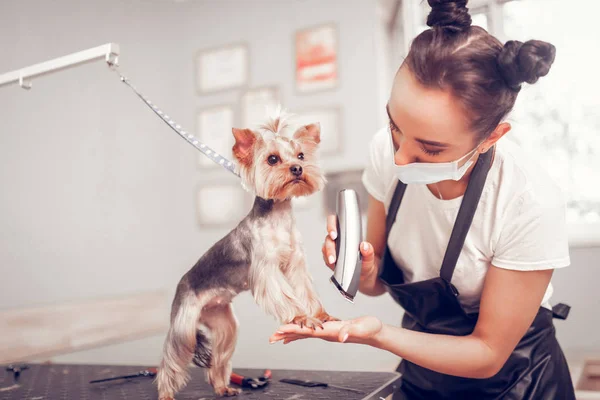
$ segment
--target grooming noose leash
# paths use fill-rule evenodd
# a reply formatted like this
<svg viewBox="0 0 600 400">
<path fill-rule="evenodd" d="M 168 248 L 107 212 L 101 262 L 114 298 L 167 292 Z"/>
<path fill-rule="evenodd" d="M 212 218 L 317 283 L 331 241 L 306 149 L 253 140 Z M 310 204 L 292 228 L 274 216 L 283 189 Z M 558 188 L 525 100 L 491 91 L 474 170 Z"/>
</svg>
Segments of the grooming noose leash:
<svg viewBox="0 0 600 400">
<path fill-rule="evenodd" d="M 143 100 L 146 105 L 153 110 L 155 114 L 159 116 L 163 121 L 181 137 L 213 161 L 229 171 L 239 177 L 239 173 L 236 171 L 234 163 L 216 152 L 208 146 L 200 141 L 193 135 L 183 130 L 181 126 L 177 124 L 167 115 L 160 110 L 157 106 L 136 90 L 136 88 L 130 83 L 128 79 L 119 72 L 117 67 L 114 63 L 109 63 L 110 68 L 119 74 L 121 80 L 135 92 L 139 98 Z"/>
</svg>

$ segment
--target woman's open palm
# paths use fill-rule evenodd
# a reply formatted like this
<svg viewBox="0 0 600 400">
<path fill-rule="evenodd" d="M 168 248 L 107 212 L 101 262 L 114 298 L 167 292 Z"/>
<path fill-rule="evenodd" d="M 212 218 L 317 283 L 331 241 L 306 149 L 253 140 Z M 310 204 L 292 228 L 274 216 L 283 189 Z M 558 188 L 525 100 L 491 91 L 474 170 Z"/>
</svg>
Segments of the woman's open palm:
<svg viewBox="0 0 600 400">
<path fill-rule="evenodd" d="M 383 326 L 382 322 L 377 318 L 372 316 L 364 316 L 352 320 L 344 321 L 329 321 L 324 323 L 322 328 L 313 329 L 293 324 L 289 324 L 281 326 L 276 333 L 271 336 L 270 341 L 272 343 L 282 340 L 286 344 L 299 339 L 312 338 L 317 338 L 331 342 L 366 343 L 371 342 L 381 330 Z"/>
</svg>

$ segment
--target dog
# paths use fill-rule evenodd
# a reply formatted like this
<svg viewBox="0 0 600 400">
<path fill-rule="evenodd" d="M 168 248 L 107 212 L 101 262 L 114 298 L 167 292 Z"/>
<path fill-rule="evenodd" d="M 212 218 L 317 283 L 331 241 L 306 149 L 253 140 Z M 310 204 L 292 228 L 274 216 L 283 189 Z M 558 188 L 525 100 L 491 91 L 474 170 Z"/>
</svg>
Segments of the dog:
<svg viewBox="0 0 600 400">
<path fill-rule="evenodd" d="M 294 323 L 314 329 L 323 328 L 323 322 L 339 320 L 327 314 L 313 287 L 312 278 L 307 269 L 301 236 L 295 224 L 291 201 L 295 197 L 308 196 L 323 189 L 326 180 L 317 161 L 317 150 L 320 142 L 321 128 L 318 122 L 300 126 L 290 135 L 284 133 L 290 129 L 289 115 L 279 107 L 268 120 L 257 128 L 231 128 L 235 141 L 232 150 L 244 189 L 253 192 L 254 202 L 250 211 L 238 225 L 213 245 L 179 281 L 171 307 L 170 326 L 164 344 L 156 381 L 160 400 L 171 400 L 189 381 L 188 368 L 191 362 L 205 369 L 206 378 L 218 396 L 234 396 L 240 393 L 240 389 L 230 387 L 231 359 L 236 345 L 238 322 L 232 306 L 232 299 L 241 292 L 249 290 L 255 301 L 264 312 L 274 317 L 281 323 Z"/>
</svg>

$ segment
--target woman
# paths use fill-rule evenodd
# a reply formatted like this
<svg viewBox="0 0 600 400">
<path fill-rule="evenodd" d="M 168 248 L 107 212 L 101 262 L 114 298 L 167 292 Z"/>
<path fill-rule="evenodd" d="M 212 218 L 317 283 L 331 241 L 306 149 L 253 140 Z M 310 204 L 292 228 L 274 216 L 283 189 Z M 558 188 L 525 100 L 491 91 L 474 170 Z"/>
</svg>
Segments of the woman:
<svg viewBox="0 0 600 400">
<path fill-rule="evenodd" d="M 430 0 L 429 29 L 416 37 L 394 80 L 388 105 L 389 127 L 378 132 L 370 143 L 370 160 L 362 178 L 369 196 L 367 237 L 360 250 L 363 256 L 360 291 L 373 297 L 388 292 L 405 311 L 401 327 L 388 326 L 369 316 L 349 321 L 327 322 L 322 330 L 313 331 L 293 325 L 282 326 L 270 339 L 286 343 L 308 337 L 374 346 L 400 356 L 401 387 L 393 399 L 497 399 L 574 399 L 573 385 L 563 353 L 556 340 L 552 317 L 566 318 L 567 305 L 550 306 L 552 270 L 570 265 L 564 210 L 565 205 L 558 188 L 545 173 L 511 142 L 501 139 L 511 128 L 503 119 L 511 111 L 523 82 L 533 83 L 548 73 L 556 52 L 553 45 L 539 41 L 501 43 L 481 28 L 473 25 L 465 1 Z M 335 216 L 329 216 L 323 254 L 329 268 L 335 265 Z"/>
</svg>

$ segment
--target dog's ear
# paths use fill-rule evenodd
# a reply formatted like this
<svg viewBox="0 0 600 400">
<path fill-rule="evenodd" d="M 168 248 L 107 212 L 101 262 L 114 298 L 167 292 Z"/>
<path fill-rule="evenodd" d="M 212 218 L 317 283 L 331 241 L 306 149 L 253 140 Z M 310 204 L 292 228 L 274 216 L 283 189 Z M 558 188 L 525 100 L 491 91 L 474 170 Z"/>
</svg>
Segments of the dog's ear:
<svg viewBox="0 0 600 400">
<path fill-rule="evenodd" d="M 235 139 L 235 142 L 232 148 L 233 156 L 242 164 L 248 166 L 252 163 L 253 151 L 256 144 L 259 138 L 252 130 L 246 129 L 232 128 L 232 132 Z"/>
<path fill-rule="evenodd" d="M 320 143 L 320 134 L 321 128 L 319 122 L 305 125 L 297 129 L 293 136 L 294 139 L 304 143 L 309 142 L 313 142 L 314 146 Z"/>
</svg>

